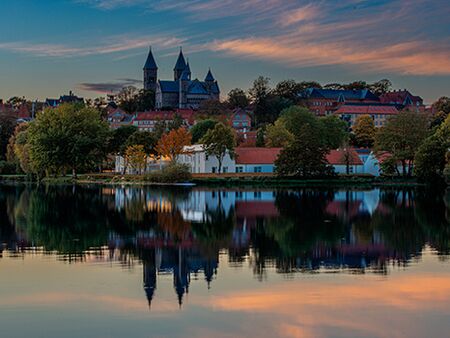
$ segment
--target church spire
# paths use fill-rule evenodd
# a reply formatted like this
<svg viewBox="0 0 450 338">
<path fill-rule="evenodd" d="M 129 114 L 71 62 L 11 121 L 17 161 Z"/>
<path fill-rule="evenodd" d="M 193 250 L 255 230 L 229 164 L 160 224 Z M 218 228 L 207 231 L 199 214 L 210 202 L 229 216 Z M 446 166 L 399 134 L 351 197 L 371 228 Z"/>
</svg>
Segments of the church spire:
<svg viewBox="0 0 450 338">
<path fill-rule="evenodd" d="M 209 69 L 207 74 L 205 78 L 205 82 L 214 82 L 215 80 L 210 69 Z"/>
<path fill-rule="evenodd" d="M 182 51 L 182 49 L 180 46 L 180 50 L 178 58 L 174 68 L 174 78 L 176 82 L 181 76 L 187 65 Z"/>
<path fill-rule="evenodd" d="M 151 45 L 149 51 L 148 56 L 146 62 L 144 66 L 144 69 L 155 70 L 159 69 L 158 68 L 156 64 L 155 60 L 152 53 L 152 50 Z"/>
</svg>

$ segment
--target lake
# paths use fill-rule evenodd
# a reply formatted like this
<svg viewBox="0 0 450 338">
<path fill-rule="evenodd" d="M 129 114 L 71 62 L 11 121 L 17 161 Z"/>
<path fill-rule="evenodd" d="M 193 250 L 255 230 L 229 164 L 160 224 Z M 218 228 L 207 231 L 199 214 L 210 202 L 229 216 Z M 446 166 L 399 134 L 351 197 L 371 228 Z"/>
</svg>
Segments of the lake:
<svg viewBox="0 0 450 338">
<path fill-rule="evenodd" d="M 8 337 L 270 337 L 449 337 L 450 327 L 450 192 L 431 192 L 421 188 L 337 189 L 223 189 L 188 187 L 169 188 L 102 186 L 41 186 L 2 185 L 0 192 L 0 337 Z"/>
</svg>

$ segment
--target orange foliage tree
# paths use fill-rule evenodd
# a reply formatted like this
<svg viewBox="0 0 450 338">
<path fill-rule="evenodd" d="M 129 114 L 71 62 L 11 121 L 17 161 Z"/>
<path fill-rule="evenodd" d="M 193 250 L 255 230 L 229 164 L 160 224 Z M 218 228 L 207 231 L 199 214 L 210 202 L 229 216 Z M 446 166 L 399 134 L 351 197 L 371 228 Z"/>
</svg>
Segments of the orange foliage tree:
<svg viewBox="0 0 450 338">
<path fill-rule="evenodd" d="M 181 128 L 172 130 L 168 133 L 163 135 L 156 146 L 156 150 L 159 155 L 169 158 L 171 162 L 176 161 L 178 155 L 183 154 L 183 148 L 191 144 L 192 135 L 184 128 L 182 126 Z"/>
</svg>

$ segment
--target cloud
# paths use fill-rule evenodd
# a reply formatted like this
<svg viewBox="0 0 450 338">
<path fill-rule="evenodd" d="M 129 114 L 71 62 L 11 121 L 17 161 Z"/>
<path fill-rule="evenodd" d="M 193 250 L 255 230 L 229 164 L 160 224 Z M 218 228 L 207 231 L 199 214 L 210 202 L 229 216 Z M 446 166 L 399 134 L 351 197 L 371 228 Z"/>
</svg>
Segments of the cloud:
<svg viewBox="0 0 450 338">
<path fill-rule="evenodd" d="M 104 94 L 108 93 L 112 93 L 119 92 L 123 88 L 129 86 L 138 86 L 142 84 L 142 80 L 132 79 L 119 79 L 113 82 L 95 83 L 81 83 L 77 85 L 78 89 L 91 92 L 104 93 Z"/>
<path fill-rule="evenodd" d="M 147 48 L 151 45 L 163 50 L 182 45 L 185 40 L 180 38 L 165 36 L 149 36 L 139 37 L 117 36 L 106 39 L 106 43 L 98 46 L 87 46 L 79 47 L 57 44 L 18 42 L 14 42 L 0 43 L 0 50 L 5 50 L 25 54 L 30 54 L 35 56 L 48 57 L 81 57 L 93 55 L 99 55 L 124 52 L 130 50 Z"/>
</svg>

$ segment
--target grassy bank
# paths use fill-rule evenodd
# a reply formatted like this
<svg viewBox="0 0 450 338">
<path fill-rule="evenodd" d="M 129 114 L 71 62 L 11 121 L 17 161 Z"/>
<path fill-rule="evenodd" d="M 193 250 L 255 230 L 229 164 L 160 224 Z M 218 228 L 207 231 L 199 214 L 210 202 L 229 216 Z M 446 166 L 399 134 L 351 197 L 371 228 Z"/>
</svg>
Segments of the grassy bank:
<svg viewBox="0 0 450 338">
<path fill-rule="evenodd" d="M 145 176 L 133 175 L 91 174 L 81 175 L 74 179 L 70 176 L 43 179 L 40 183 L 47 184 L 88 184 L 111 185 L 173 185 L 186 183 L 193 184 L 197 186 L 220 187 L 234 187 L 238 186 L 257 187 L 295 187 L 316 186 L 320 187 L 331 186 L 356 186 L 360 187 L 387 186 L 411 186 L 422 185 L 413 178 L 393 177 L 379 177 L 348 175 L 323 178 L 307 179 L 281 178 L 271 175 L 245 175 L 201 176 L 192 177 L 191 179 L 171 182 L 155 182 Z M 36 183 L 28 177 L 23 175 L 0 175 L 0 182 L 7 183 L 23 182 Z"/>
</svg>

